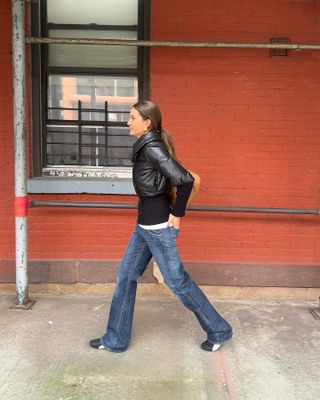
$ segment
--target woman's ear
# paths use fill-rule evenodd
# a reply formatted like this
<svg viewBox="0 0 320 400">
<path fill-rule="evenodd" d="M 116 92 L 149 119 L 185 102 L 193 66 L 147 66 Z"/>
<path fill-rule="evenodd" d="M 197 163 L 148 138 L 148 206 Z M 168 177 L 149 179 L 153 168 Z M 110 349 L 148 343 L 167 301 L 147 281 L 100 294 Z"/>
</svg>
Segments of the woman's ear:
<svg viewBox="0 0 320 400">
<path fill-rule="evenodd" d="M 148 130 L 150 128 L 151 124 L 151 120 L 150 119 L 146 119 L 145 122 L 147 126 Z"/>
</svg>

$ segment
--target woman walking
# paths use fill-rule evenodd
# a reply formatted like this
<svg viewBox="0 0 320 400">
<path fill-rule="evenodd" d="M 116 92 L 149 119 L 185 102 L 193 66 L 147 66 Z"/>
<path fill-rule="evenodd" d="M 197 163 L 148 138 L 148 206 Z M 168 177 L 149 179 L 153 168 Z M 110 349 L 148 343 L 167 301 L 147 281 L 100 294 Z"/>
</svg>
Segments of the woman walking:
<svg viewBox="0 0 320 400">
<path fill-rule="evenodd" d="M 114 352 L 122 352 L 126 350 L 130 341 L 137 284 L 137 280 L 144 272 L 152 256 L 153 256 L 164 278 L 165 282 L 182 303 L 195 314 L 201 326 L 207 335 L 207 339 L 201 345 L 202 350 L 213 351 L 220 349 L 221 345 L 232 337 L 232 329 L 226 320 L 222 318 L 199 288 L 185 271 L 177 250 L 176 239 L 179 233 L 180 223 L 180 218 L 184 216 L 189 196 L 192 190 L 194 179 L 191 174 L 176 161 L 174 147 L 170 136 L 162 127 L 162 119 L 159 107 L 150 101 L 143 101 L 137 103 L 132 107 L 128 123 L 130 134 L 138 139 L 133 146 L 133 181 L 136 192 L 139 198 L 137 223 L 134 229 L 124 256 L 118 270 L 117 282 L 110 309 L 108 322 L 105 334 L 101 338 L 90 340 L 90 346 L 97 349 L 104 349 Z M 171 207 L 169 195 L 173 186 L 177 188 L 175 205 Z"/>
</svg>

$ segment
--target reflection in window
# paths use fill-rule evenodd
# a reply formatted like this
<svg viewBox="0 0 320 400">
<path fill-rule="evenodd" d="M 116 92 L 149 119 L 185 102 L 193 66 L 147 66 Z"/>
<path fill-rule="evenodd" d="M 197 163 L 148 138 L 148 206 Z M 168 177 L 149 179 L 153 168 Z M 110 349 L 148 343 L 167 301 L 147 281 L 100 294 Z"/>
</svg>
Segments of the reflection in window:
<svg viewBox="0 0 320 400">
<path fill-rule="evenodd" d="M 124 77 L 67 76 L 53 75 L 49 76 L 48 97 L 47 141 L 46 143 L 47 155 L 46 166 L 56 165 L 121 166 L 129 166 L 131 150 L 133 139 L 129 136 L 126 126 L 130 109 L 137 100 L 138 96 L 138 86 L 136 78 Z"/>
</svg>

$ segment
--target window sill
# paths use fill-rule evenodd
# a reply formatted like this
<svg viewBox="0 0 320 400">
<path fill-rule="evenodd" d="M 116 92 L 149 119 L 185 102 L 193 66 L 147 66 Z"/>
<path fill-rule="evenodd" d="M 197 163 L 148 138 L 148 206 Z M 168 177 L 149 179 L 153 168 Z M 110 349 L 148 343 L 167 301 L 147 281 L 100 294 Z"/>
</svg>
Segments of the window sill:
<svg viewBox="0 0 320 400">
<path fill-rule="evenodd" d="M 100 178 L 87 178 L 65 177 L 35 177 L 27 180 L 28 193 L 41 193 L 45 194 L 62 193 L 68 194 L 73 193 L 82 194 L 80 193 L 101 194 L 136 195 L 131 178 L 120 178 L 116 177 Z"/>
</svg>

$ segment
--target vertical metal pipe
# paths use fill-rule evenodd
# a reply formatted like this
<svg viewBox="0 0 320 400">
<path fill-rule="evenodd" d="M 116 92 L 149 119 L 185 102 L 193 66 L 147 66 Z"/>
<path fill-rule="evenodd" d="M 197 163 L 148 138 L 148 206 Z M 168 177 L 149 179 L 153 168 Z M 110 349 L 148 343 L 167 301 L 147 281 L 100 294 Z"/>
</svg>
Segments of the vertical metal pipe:
<svg viewBox="0 0 320 400">
<path fill-rule="evenodd" d="M 105 165 L 107 168 L 108 164 L 108 132 L 108 103 L 109 102 L 105 101 Z"/>
<path fill-rule="evenodd" d="M 28 206 L 27 187 L 26 183 L 27 179 L 26 152 L 26 107 L 25 84 L 25 25 L 24 21 L 25 15 L 25 0 L 12 0 L 12 26 L 13 82 L 14 142 L 15 185 L 15 234 L 16 256 L 16 306 L 26 306 L 30 301 L 28 296 L 27 251 L 27 222 Z"/>
<path fill-rule="evenodd" d="M 80 100 L 78 100 L 78 147 L 79 159 L 79 163 L 78 163 L 81 167 L 82 163 L 82 104 Z"/>
</svg>

